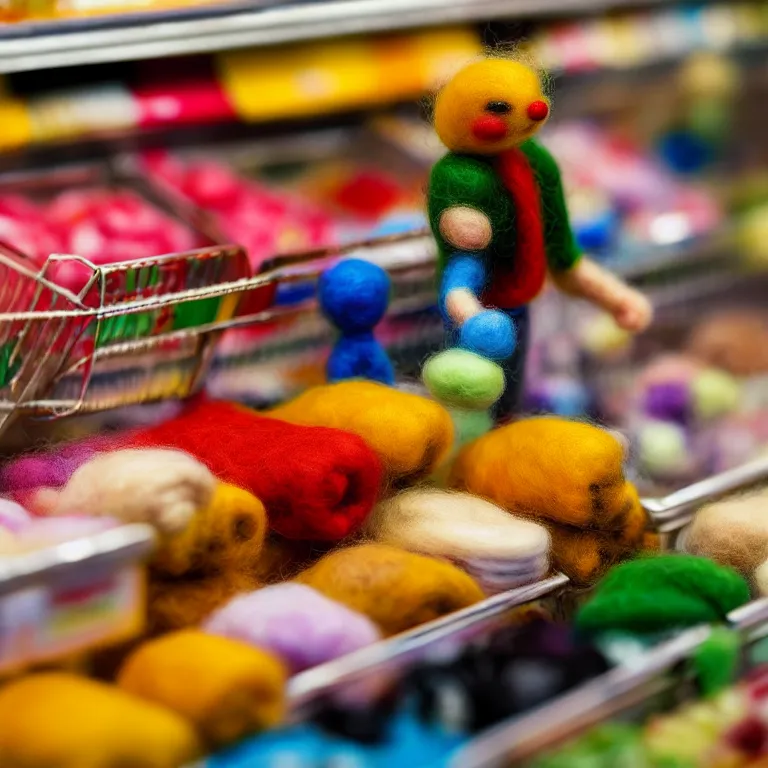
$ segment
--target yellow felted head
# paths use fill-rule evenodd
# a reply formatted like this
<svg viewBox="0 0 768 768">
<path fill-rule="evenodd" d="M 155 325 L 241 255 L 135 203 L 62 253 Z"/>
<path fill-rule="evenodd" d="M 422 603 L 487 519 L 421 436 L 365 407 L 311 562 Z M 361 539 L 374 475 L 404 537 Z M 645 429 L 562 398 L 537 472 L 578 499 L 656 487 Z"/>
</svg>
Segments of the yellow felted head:
<svg viewBox="0 0 768 768">
<path fill-rule="evenodd" d="M 475 603 L 484 598 L 480 588 L 471 577 L 450 563 L 380 544 L 363 544 L 357 546 L 340 549 L 330 553 L 298 576 L 297 580 L 314 588 L 332 599 L 368 616 L 377 623 L 385 635 L 393 635 Z"/>
<path fill-rule="evenodd" d="M 461 449 L 451 470 L 448 482 L 452 487 L 485 497 L 508 510 L 533 517 L 579 527 L 620 530 L 629 518 L 636 522 L 642 518 L 637 491 L 625 479 L 623 469 L 624 447 L 615 437 L 606 431 L 588 424 L 551 417 L 525 419 L 493 430 Z"/>
<path fill-rule="evenodd" d="M 294 400 L 271 411 L 268 415 L 296 424 L 337 428 L 357 434 L 379 455 L 391 479 L 400 482 L 410 481 L 429 474 L 447 454 L 453 443 L 453 425 L 449 413 L 436 402 L 377 383 L 362 381 L 350 381 L 312 388 Z"/>
<path fill-rule="evenodd" d="M 5 768 L 113 768 L 117 766 L 141 766 L 145 768 L 177 768 L 200 756 L 202 748 L 194 729 L 186 720 L 168 709 L 135 697 L 117 688 L 66 673 L 44 673 L 25 676 L 0 688 L 0 764 Z M 187 687 L 194 688 L 187 679 Z"/>
<path fill-rule="evenodd" d="M 197 512 L 183 531 L 165 538 L 152 561 L 153 572 L 168 576 L 179 576 L 185 574 L 216 574 L 224 570 L 237 569 L 244 571 L 255 569 L 263 547 L 267 526 L 266 511 L 261 501 L 248 492 L 229 484 L 218 482 L 208 505 Z"/>
<path fill-rule="evenodd" d="M 434 115 L 435 130 L 443 143 L 452 151 L 479 154 L 495 154 L 519 145 L 534 135 L 545 122 L 549 113 L 549 102 L 543 92 L 541 79 L 536 71 L 520 62 L 499 58 L 489 58 L 468 65 L 458 72 L 438 94 Z"/>
<path fill-rule="evenodd" d="M 169 634 L 141 645 L 126 660 L 118 676 L 118 685 L 125 691 L 173 710 L 196 725 L 200 732 L 212 746 L 226 745 L 247 735 L 278 724 L 286 711 L 284 693 L 286 674 L 283 664 L 273 654 L 227 638 L 190 630 Z"/>
</svg>

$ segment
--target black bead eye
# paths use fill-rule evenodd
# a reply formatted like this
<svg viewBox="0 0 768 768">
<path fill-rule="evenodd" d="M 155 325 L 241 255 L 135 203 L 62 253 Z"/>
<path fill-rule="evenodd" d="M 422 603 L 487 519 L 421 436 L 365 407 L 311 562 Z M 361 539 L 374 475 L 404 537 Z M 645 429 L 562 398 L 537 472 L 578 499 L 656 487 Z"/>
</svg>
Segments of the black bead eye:
<svg viewBox="0 0 768 768">
<path fill-rule="evenodd" d="M 512 109 L 511 105 L 507 102 L 503 101 L 491 101 L 485 107 L 486 111 L 497 114 L 505 114 L 510 113 Z"/>
</svg>

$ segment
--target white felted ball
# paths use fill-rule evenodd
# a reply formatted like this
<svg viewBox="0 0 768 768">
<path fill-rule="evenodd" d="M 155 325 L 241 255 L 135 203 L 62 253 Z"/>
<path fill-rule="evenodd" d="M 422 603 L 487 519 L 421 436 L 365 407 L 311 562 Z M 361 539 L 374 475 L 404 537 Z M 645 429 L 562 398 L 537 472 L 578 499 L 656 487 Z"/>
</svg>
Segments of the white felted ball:
<svg viewBox="0 0 768 768">
<path fill-rule="evenodd" d="M 100 454 L 81 466 L 55 498 L 46 500 L 46 505 L 53 501 L 50 511 L 56 515 L 85 515 L 114 518 L 126 523 L 151 523 L 164 533 L 173 533 L 183 530 L 196 512 L 210 504 L 216 485 L 216 479 L 204 465 L 181 451 L 155 449 L 129 449 Z M 55 493 L 47 489 L 46 494 Z"/>
<path fill-rule="evenodd" d="M 544 527 L 531 521 L 518 518 L 494 504 L 472 494 L 429 488 L 413 488 L 377 504 L 366 524 L 366 532 L 379 541 L 423 554 L 461 559 L 498 559 L 509 561 L 547 555 L 549 548 L 549 534 Z"/>
<path fill-rule="evenodd" d="M 691 554 L 707 557 L 722 565 L 728 566 L 736 570 L 747 579 L 751 578 L 756 569 L 768 558 L 768 492 L 762 490 L 711 504 L 699 510 L 681 538 L 680 548 Z"/>
</svg>

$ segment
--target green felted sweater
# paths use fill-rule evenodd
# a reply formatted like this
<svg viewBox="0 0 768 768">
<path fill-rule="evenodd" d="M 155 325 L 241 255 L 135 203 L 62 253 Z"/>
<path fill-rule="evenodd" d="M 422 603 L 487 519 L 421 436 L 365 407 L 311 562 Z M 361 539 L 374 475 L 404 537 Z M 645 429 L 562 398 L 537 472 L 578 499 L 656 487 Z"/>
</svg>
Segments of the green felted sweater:
<svg viewBox="0 0 768 768">
<path fill-rule="evenodd" d="M 439 230 L 440 215 L 448 208 L 455 206 L 467 206 L 483 212 L 490 220 L 492 227 L 492 240 L 484 255 L 490 260 L 514 258 L 517 236 L 516 215 L 514 202 L 497 171 L 493 157 L 448 153 L 432 169 L 429 185 L 428 204 L 429 221 L 437 243 L 441 265 L 456 249 L 445 241 Z M 568 270 L 576 264 L 580 256 L 570 225 L 559 168 L 551 154 L 537 142 L 530 140 L 519 147 L 529 163 L 539 189 L 546 254 L 549 267 L 556 271 Z"/>
</svg>

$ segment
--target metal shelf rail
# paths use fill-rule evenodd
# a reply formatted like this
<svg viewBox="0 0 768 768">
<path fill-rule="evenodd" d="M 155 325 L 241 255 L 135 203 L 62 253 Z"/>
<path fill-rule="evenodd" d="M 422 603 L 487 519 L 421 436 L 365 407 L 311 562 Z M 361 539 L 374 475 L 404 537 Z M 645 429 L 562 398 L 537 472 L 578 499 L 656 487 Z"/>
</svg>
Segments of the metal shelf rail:
<svg viewBox="0 0 768 768">
<path fill-rule="evenodd" d="M 660 5 L 669 0 L 341 0 L 290 2 L 252 0 L 248 3 L 228 3 L 192 9 L 46 22 L 10 24 L 0 27 L 0 74 L 112 62 L 195 54 L 332 37 L 483 21 L 600 11 L 639 5 Z"/>
</svg>

